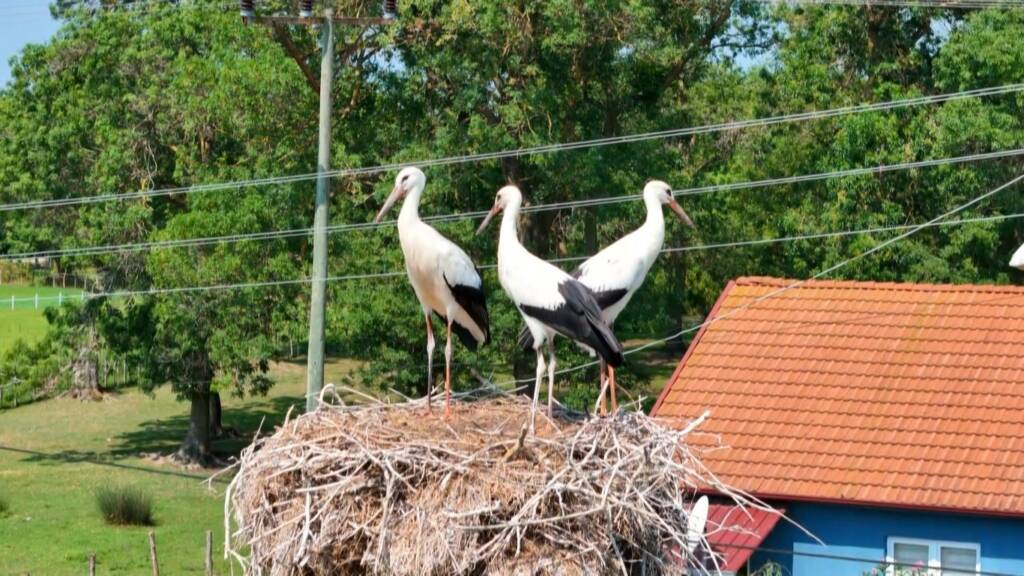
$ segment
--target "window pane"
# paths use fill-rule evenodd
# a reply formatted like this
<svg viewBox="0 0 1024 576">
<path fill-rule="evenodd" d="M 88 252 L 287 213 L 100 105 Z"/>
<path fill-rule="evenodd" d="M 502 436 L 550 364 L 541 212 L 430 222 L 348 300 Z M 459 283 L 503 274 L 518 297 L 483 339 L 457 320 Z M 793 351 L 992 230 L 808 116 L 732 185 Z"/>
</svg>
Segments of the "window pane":
<svg viewBox="0 0 1024 576">
<path fill-rule="evenodd" d="M 908 572 L 912 573 L 916 570 L 926 570 L 928 566 L 929 550 L 927 545 L 904 543 L 894 543 L 894 560 L 897 573 L 904 572 Z"/>
<path fill-rule="evenodd" d="M 943 576 L 970 574 L 974 574 L 977 564 L 976 550 L 972 549 L 952 547 L 944 547 L 941 548 L 941 563 Z"/>
</svg>

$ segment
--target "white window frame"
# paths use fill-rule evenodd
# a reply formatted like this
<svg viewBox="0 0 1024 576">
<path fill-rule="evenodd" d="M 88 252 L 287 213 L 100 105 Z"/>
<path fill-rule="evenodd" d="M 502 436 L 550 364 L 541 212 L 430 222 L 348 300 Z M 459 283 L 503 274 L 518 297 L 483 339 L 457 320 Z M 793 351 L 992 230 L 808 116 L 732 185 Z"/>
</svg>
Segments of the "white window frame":
<svg viewBox="0 0 1024 576">
<path fill-rule="evenodd" d="M 931 576 L 941 576 L 941 547 L 954 547 L 974 550 L 976 558 L 975 573 L 979 573 L 981 569 L 981 552 L 979 543 L 923 539 L 898 536 L 890 536 L 887 540 L 887 551 L 886 555 L 887 573 L 892 575 L 895 571 L 895 566 L 891 563 L 895 561 L 894 550 L 896 543 L 927 546 L 929 551 L 929 558 L 927 574 Z"/>
</svg>

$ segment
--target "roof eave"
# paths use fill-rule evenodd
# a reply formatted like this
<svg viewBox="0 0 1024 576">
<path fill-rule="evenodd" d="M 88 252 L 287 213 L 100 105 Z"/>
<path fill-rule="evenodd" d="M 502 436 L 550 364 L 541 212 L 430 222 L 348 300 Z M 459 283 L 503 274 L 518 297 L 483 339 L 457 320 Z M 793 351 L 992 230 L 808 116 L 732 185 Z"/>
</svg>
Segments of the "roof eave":
<svg viewBox="0 0 1024 576">
<path fill-rule="evenodd" d="M 983 509 L 973 509 L 944 506 L 888 502 L 856 499 L 848 499 L 778 494 L 753 491 L 749 493 L 762 501 L 819 503 L 837 505 L 880 508 L 894 510 L 907 510 L 991 517 L 1010 518 L 1024 518 L 1024 510 L 1014 511 Z M 721 492 L 711 490 L 701 491 L 708 495 L 725 496 Z"/>
</svg>

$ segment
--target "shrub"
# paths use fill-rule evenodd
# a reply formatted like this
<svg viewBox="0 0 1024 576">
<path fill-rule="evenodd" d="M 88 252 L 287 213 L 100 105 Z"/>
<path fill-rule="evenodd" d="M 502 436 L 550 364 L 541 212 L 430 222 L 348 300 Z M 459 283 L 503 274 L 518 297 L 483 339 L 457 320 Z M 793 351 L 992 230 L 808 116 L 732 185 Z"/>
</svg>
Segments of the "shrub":
<svg viewBox="0 0 1024 576">
<path fill-rule="evenodd" d="M 107 523 L 119 525 L 137 525 L 150 526 L 154 524 L 152 511 L 153 505 L 151 496 L 135 487 L 105 487 L 98 489 L 96 494 L 99 510 Z"/>
</svg>

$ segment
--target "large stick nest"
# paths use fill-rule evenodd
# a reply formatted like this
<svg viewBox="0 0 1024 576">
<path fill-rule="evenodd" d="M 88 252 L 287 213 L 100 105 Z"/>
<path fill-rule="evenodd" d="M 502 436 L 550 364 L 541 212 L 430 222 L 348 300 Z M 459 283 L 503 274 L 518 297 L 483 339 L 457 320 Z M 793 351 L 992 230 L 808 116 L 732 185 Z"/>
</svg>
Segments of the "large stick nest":
<svg viewBox="0 0 1024 576">
<path fill-rule="evenodd" d="M 249 574 L 292 575 L 360 574 L 389 575 L 679 574 L 685 572 L 686 526 L 693 490 L 710 486 L 729 494 L 705 469 L 685 441 L 698 422 L 683 430 L 667 428 L 640 412 L 621 412 L 613 417 L 582 420 L 558 415 L 552 421 L 539 416 L 536 436 L 526 434 L 530 403 L 520 399 L 501 398 L 455 405 L 451 421 L 443 421 L 439 409 L 428 415 L 422 403 L 343 407 L 323 405 L 315 412 L 295 418 L 245 450 L 226 498 L 226 525 L 232 516 L 237 528 L 229 537 L 231 547 L 248 550 L 248 557 L 230 549 Z"/>
</svg>

